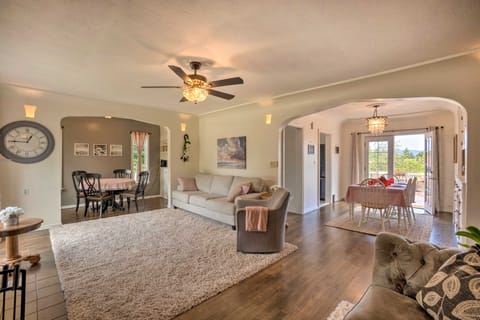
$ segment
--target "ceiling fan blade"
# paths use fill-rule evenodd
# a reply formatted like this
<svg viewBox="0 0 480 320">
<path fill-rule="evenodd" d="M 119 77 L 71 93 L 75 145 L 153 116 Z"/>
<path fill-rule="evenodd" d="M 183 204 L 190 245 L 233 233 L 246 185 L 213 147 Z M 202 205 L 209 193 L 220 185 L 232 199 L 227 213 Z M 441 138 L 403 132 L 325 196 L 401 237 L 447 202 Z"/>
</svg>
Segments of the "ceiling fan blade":
<svg viewBox="0 0 480 320">
<path fill-rule="evenodd" d="M 212 87 L 217 87 L 231 85 L 243 84 L 244 82 L 242 78 L 238 77 L 235 77 L 231 78 L 213 81 L 208 84 Z"/>
<path fill-rule="evenodd" d="M 180 102 L 184 102 L 189 101 L 184 97 L 183 97 L 178 101 Z"/>
<path fill-rule="evenodd" d="M 210 89 L 208 89 L 209 94 L 210 94 L 217 97 L 229 100 L 233 99 L 235 96 L 230 94 L 214 90 Z"/>
<path fill-rule="evenodd" d="M 183 88 L 180 86 L 141 86 L 141 88 Z"/>
<path fill-rule="evenodd" d="M 167 66 L 184 81 L 189 78 L 188 76 L 180 67 L 172 65 Z"/>
</svg>

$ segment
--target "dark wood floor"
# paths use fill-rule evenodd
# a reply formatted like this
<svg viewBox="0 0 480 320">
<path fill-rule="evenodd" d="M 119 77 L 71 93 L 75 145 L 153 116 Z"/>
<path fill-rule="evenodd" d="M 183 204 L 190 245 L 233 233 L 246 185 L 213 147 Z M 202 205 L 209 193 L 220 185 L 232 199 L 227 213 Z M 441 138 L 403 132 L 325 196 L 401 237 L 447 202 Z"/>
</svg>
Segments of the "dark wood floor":
<svg viewBox="0 0 480 320">
<path fill-rule="evenodd" d="M 327 206 L 306 215 L 288 215 L 287 241 L 298 246 L 298 250 L 265 270 L 247 279 L 177 317 L 177 319 L 325 319 L 341 300 L 357 302 L 370 283 L 375 237 L 368 235 L 325 226 L 326 222 L 346 212 L 349 207 L 340 201 L 334 206 Z M 20 247 L 41 254 L 42 258 L 40 265 L 31 267 L 26 263 L 22 263 L 22 267 L 27 269 L 27 319 L 66 319 L 66 311 L 51 247 L 48 230 L 40 230 L 20 236 Z M 435 218 L 431 241 L 450 239 L 452 245 L 456 245 L 450 214 L 442 214 Z M 99 218 L 92 214 L 84 218 L 83 212 L 76 215 L 74 209 L 62 210 L 62 223 L 68 223 Z M 145 210 L 150 210 L 166 206 L 165 201 L 159 198 L 147 199 Z M 130 214 L 128 211 L 107 212 L 106 217 L 122 214 Z M 0 245 L 0 255 L 4 255 L 4 241 Z"/>
</svg>

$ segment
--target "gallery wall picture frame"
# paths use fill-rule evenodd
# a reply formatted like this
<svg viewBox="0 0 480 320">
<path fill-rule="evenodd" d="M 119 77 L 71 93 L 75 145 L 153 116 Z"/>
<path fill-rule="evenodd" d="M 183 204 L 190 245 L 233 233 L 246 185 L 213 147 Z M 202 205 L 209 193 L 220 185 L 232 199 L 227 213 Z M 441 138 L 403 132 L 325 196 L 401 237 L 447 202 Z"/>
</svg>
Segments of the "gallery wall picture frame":
<svg viewBox="0 0 480 320">
<path fill-rule="evenodd" d="M 222 138 L 217 139 L 217 167 L 220 168 L 243 169 L 246 169 L 246 136 L 242 136 L 238 137 Z"/>
<path fill-rule="evenodd" d="M 110 144 L 110 156 L 116 157 L 120 157 L 123 156 L 123 145 L 121 144 Z"/>
<path fill-rule="evenodd" d="M 107 144 L 93 144 L 93 156 L 107 156 Z"/>
<path fill-rule="evenodd" d="M 74 156 L 89 156 L 89 143 L 74 143 Z"/>
</svg>

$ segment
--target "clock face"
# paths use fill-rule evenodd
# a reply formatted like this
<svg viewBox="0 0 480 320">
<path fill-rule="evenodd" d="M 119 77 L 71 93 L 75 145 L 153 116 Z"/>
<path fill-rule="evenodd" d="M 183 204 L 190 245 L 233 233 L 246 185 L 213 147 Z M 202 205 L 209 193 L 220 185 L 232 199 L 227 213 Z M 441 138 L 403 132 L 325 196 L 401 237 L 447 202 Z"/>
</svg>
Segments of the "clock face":
<svg viewBox="0 0 480 320">
<path fill-rule="evenodd" d="M 2 155 L 16 162 L 25 163 L 31 163 L 40 161 L 48 157 L 53 150 L 54 144 L 54 138 L 50 131 L 44 126 L 34 122 L 28 121 L 18 121 L 5 125 L 0 132 L 0 151 Z"/>
</svg>

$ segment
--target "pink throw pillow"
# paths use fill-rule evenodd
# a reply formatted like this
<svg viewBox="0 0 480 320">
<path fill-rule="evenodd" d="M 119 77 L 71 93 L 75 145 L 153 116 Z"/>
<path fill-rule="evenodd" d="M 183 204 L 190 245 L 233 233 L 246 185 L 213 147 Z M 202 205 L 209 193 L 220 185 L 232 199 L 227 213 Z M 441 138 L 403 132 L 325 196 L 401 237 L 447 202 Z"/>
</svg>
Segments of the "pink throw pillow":
<svg viewBox="0 0 480 320">
<path fill-rule="evenodd" d="M 180 191 L 196 191 L 198 190 L 195 183 L 195 179 L 193 178 L 180 177 L 176 180 L 178 180 L 179 185 L 177 189 Z"/>
<path fill-rule="evenodd" d="M 249 192 L 251 185 L 250 183 L 246 183 L 246 184 L 241 185 L 229 192 L 229 193 L 227 196 L 227 201 L 232 202 L 234 202 L 235 198 L 240 195 L 246 194 Z"/>
</svg>

